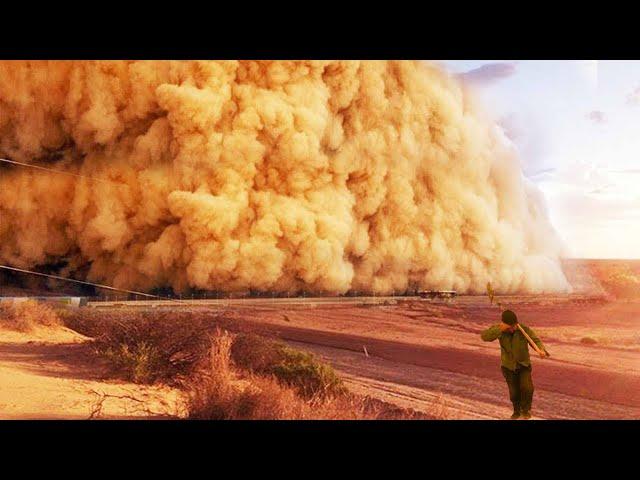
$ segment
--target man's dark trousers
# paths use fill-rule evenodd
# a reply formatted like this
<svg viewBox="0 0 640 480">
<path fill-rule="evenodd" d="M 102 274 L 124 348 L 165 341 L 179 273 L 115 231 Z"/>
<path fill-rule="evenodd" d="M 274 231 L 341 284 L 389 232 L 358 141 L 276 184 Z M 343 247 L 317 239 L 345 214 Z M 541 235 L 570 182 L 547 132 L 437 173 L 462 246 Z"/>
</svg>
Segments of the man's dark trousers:
<svg viewBox="0 0 640 480">
<path fill-rule="evenodd" d="M 514 412 L 529 412 L 531 409 L 534 387 L 531 374 L 531 366 L 525 366 L 517 364 L 515 372 L 507 368 L 501 367 L 504 376 L 508 386 L 510 399 L 513 405 Z"/>
</svg>

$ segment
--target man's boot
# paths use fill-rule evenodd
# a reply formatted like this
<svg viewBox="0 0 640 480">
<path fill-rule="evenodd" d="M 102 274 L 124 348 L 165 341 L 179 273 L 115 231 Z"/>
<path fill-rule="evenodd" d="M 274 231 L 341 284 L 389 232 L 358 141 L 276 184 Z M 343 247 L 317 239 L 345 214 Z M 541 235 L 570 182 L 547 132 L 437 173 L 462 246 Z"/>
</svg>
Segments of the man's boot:
<svg viewBox="0 0 640 480">
<path fill-rule="evenodd" d="M 510 418 L 513 420 L 520 418 L 520 412 L 518 410 L 514 410 L 514 411 Z"/>
<path fill-rule="evenodd" d="M 521 416 L 522 416 L 523 419 L 530 419 L 532 415 L 531 415 L 530 411 L 523 411 Z"/>
</svg>

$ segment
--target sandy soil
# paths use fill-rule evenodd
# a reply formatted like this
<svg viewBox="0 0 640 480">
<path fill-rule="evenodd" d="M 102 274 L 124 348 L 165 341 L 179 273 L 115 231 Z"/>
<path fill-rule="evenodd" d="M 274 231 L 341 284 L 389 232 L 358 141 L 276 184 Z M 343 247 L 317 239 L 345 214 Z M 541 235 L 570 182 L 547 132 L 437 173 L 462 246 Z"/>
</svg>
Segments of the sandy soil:
<svg viewBox="0 0 640 480">
<path fill-rule="evenodd" d="M 504 418 L 511 414 L 506 387 L 499 368 L 499 344 L 480 341 L 479 332 L 499 319 L 497 310 L 486 305 L 486 299 L 478 298 L 448 305 L 424 302 L 362 308 L 354 307 L 324 306 L 305 309 L 228 311 L 226 324 L 231 328 L 257 330 L 272 334 L 317 353 L 330 362 L 344 375 L 354 391 L 369 394 L 402 406 L 428 412 L 439 409 L 446 418 Z M 552 355 L 550 359 L 540 359 L 532 354 L 535 386 L 534 414 L 537 418 L 558 419 L 640 419 L 640 345 L 638 338 L 640 323 L 640 304 L 631 302 L 597 303 L 545 302 L 523 301 L 512 305 L 522 322 L 536 329 Z M 595 344 L 581 343 L 586 336 L 595 339 Z"/>
<path fill-rule="evenodd" d="M 485 297 L 463 297 L 449 304 L 425 301 L 395 301 L 384 304 L 357 305 L 353 303 L 283 305 L 255 302 L 250 305 L 154 308 L 136 307 L 135 311 L 176 312 L 176 327 L 196 315 L 233 331 L 252 331 L 276 336 L 298 347 L 314 352 L 334 365 L 353 391 L 442 418 L 461 419 L 502 419 L 511 415 L 507 389 L 499 368 L 499 344 L 480 341 L 479 334 L 486 327 L 498 321 L 500 311 L 489 305 Z M 532 354 L 535 386 L 534 419 L 640 419 L 640 302 L 592 302 L 542 297 L 502 298 L 517 313 L 521 321 L 536 330 L 553 357 L 543 360 Z M 88 418 L 102 397 L 102 417 L 142 417 L 176 412 L 178 393 L 167 389 L 146 388 L 130 384 L 101 381 L 100 366 L 86 363 L 86 341 L 67 331 L 54 341 L 45 331 L 40 338 L 20 339 L 0 334 L 0 418 Z M 109 318 L 127 318 L 132 308 L 109 308 Z"/>
<path fill-rule="evenodd" d="M 62 328 L 41 328 L 28 334 L 0 329 L 0 419 L 72 419 L 107 418 L 116 419 L 163 418 L 179 414 L 179 392 L 170 388 L 148 387 L 122 382 L 105 381 L 101 378 L 105 369 L 89 359 L 87 353 L 87 339 L 72 331 Z"/>
</svg>

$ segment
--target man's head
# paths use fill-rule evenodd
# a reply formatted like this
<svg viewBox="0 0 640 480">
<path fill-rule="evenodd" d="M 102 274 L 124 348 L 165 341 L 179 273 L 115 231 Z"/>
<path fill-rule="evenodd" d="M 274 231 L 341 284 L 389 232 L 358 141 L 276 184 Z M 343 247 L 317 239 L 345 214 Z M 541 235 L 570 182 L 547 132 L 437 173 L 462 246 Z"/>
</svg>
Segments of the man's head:
<svg viewBox="0 0 640 480">
<path fill-rule="evenodd" d="M 502 312 L 502 322 L 511 326 L 515 326 L 517 322 L 517 317 L 515 313 L 510 310 L 506 310 Z"/>
</svg>

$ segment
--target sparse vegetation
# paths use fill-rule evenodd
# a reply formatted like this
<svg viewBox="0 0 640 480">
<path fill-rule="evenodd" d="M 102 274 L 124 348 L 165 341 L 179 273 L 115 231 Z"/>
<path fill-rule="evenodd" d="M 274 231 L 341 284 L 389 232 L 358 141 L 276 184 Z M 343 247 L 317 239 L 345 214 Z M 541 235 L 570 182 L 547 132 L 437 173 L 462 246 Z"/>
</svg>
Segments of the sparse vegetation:
<svg viewBox="0 0 640 480">
<path fill-rule="evenodd" d="M 307 398 L 343 395 L 346 391 L 342 381 L 330 366 L 317 360 L 313 354 L 293 349 L 281 343 L 253 334 L 239 334 L 236 338 L 231 349 L 233 361 L 239 366 L 259 374 L 273 375 L 282 382 L 296 389 L 299 394 Z"/>
<path fill-rule="evenodd" d="M 599 343 L 594 338 L 590 337 L 583 337 L 582 339 L 581 337 L 580 343 L 588 345 L 593 345 Z"/>
<path fill-rule="evenodd" d="M 71 315 L 64 319 L 67 325 L 79 332 L 94 338 L 93 345 L 94 352 L 111 366 L 115 375 L 134 382 L 149 384 L 159 382 L 175 385 L 180 383 L 191 373 L 193 364 L 207 351 L 208 345 L 207 332 L 211 329 L 203 321 L 181 322 L 178 327 L 174 319 L 160 314 L 131 313 L 126 320 L 118 320 L 98 315 L 90 321 Z"/>
<path fill-rule="evenodd" d="M 279 344 L 254 335 L 233 337 L 227 332 L 218 331 L 212 338 L 209 355 L 191 378 L 188 388 L 188 404 L 189 418 L 196 419 L 376 419 L 393 418 L 397 419 L 422 418 L 426 416 L 402 409 L 392 408 L 382 402 L 352 395 L 341 389 L 338 394 L 328 394 L 330 389 L 316 390 L 316 394 L 310 397 L 306 382 L 300 383 L 300 379 L 307 377 L 297 374 L 290 378 L 279 379 L 275 374 L 256 374 L 258 370 L 268 372 L 274 358 L 278 358 L 276 365 L 299 362 L 306 373 L 309 361 L 325 368 L 331 368 L 312 359 L 305 354 L 291 356 L 291 352 L 284 353 L 284 357 L 279 357 L 283 349 Z M 231 357 L 244 358 L 239 354 L 251 346 L 256 346 L 260 353 L 256 355 L 250 354 L 249 362 L 244 362 L 245 368 L 238 368 Z M 246 368 L 250 362 L 254 362 L 251 370 Z M 311 378 L 318 379 L 314 374 Z"/>
<path fill-rule="evenodd" d="M 138 383 L 163 383 L 180 387 L 186 392 L 188 417 L 195 419 L 386 419 L 425 418 L 429 416 L 399 408 L 367 397 L 356 396 L 349 393 L 334 370 L 311 354 L 293 349 L 280 342 L 259 335 L 244 333 L 233 334 L 215 327 L 215 318 L 190 316 L 181 321 L 173 314 L 158 312 L 131 312 L 126 319 L 113 319 L 108 312 L 92 312 L 90 319 L 85 312 L 66 316 L 65 324 L 85 335 L 93 337 L 93 352 L 110 366 L 114 375 Z"/>
<path fill-rule="evenodd" d="M 433 417 L 439 420 L 447 420 L 452 418 L 450 409 L 447 403 L 446 397 L 440 392 L 437 397 L 432 413 Z"/>
<path fill-rule="evenodd" d="M 62 321 L 53 309 L 49 306 L 33 300 L 25 300 L 18 302 L 4 303 L 0 304 L 0 327 L 21 332 L 28 332 L 40 327 L 52 327 L 62 325 Z"/>
<path fill-rule="evenodd" d="M 162 369 L 162 358 L 158 349 L 144 341 L 135 344 L 121 343 L 115 347 L 106 346 L 102 349 L 98 350 L 114 367 L 118 371 L 122 373 L 125 379 L 138 383 L 152 383 L 159 376 Z"/>
<path fill-rule="evenodd" d="M 289 348 L 283 345 L 278 348 L 282 357 L 280 361 L 271 367 L 270 372 L 282 381 L 296 388 L 301 395 L 310 398 L 317 396 L 325 397 L 345 394 L 346 390 L 342 381 L 337 375 L 331 366 L 316 360 L 313 354 Z"/>
<path fill-rule="evenodd" d="M 193 419 L 270 419 L 301 418 L 307 415 L 309 407 L 295 395 L 293 389 L 281 386 L 274 378 L 268 378 L 251 375 L 243 379 L 240 373 L 233 369 L 230 359 L 230 351 L 233 340 L 230 334 L 221 332 L 212 339 L 209 355 L 197 373 L 194 374 L 188 387 L 188 405 L 189 417 Z"/>
<path fill-rule="evenodd" d="M 275 341 L 252 333 L 242 333 L 237 335 L 231 346 L 230 353 L 234 361 L 238 366 L 254 372 L 264 372 L 280 361 L 280 353 Z"/>
<path fill-rule="evenodd" d="M 226 324 L 223 315 L 205 313 L 198 316 L 188 312 L 136 312 L 118 313 L 116 318 L 113 311 L 72 310 L 64 319 L 67 326 L 94 339 L 93 351 L 112 368 L 112 375 L 139 383 L 162 383 L 179 387 L 185 392 L 187 416 L 193 419 L 403 419 L 439 417 L 397 407 L 376 399 L 350 394 L 331 366 L 321 361 L 312 354 L 294 349 L 279 341 L 251 333 L 232 333 L 220 328 Z"/>
</svg>

